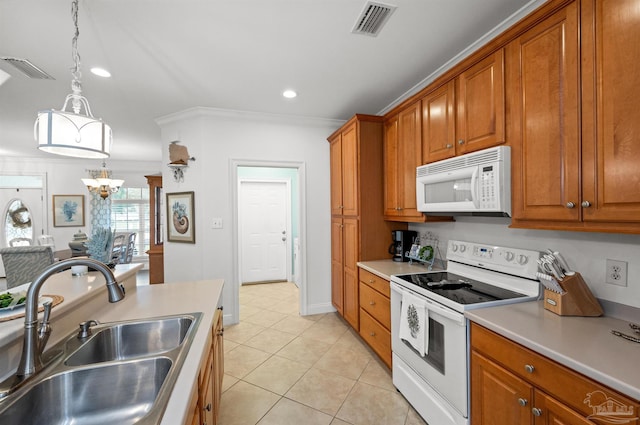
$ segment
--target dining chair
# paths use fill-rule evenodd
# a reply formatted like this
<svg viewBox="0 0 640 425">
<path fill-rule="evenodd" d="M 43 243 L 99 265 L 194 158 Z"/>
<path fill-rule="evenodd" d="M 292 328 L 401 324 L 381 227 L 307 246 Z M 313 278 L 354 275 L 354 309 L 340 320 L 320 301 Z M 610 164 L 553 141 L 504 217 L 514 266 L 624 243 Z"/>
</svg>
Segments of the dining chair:
<svg viewBox="0 0 640 425">
<path fill-rule="evenodd" d="M 48 266 L 54 263 L 54 255 L 52 246 L 39 246 L 21 246 L 9 247 L 0 249 L 0 254 L 4 265 L 7 285 L 7 289 L 15 287 L 34 280 Z"/>
</svg>

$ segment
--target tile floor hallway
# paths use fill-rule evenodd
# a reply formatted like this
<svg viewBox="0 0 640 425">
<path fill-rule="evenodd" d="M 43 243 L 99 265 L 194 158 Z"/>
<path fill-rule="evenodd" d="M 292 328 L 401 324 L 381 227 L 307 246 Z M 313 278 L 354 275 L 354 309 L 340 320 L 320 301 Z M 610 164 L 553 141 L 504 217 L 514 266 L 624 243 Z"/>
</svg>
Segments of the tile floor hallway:
<svg viewBox="0 0 640 425">
<path fill-rule="evenodd" d="M 291 282 L 241 286 L 240 292 L 240 324 L 225 327 L 224 341 L 225 357 L 225 371 L 219 424 L 224 425 L 345 425 L 424 425 L 425 423 L 408 403 L 393 387 L 389 370 L 382 364 L 349 326 L 335 313 L 302 317 L 298 313 L 298 289 Z"/>
</svg>

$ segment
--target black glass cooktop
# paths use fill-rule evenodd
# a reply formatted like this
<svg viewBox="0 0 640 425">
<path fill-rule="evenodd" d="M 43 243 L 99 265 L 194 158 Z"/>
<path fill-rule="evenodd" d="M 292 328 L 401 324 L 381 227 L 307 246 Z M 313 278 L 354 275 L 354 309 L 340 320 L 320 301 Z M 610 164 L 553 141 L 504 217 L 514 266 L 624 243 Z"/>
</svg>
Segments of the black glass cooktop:
<svg viewBox="0 0 640 425">
<path fill-rule="evenodd" d="M 458 303 L 461 304 L 473 304 L 501 300 L 524 297 L 525 295 L 472 279 L 445 272 L 434 272 L 428 273 L 402 275 L 396 276 L 405 281 Z"/>
</svg>

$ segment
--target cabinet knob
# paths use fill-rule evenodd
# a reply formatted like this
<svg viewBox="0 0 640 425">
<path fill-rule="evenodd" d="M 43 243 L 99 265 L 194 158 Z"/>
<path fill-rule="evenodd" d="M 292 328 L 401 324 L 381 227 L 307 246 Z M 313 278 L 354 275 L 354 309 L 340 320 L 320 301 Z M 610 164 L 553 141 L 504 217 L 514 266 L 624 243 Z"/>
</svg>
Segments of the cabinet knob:
<svg viewBox="0 0 640 425">
<path fill-rule="evenodd" d="M 532 365 L 527 364 L 524 368 L 525 368 L 525 370 L 529 373 L 533 373 L 535 369 L 536 368 Z"/>
<path fill-rule="evenodd" d="M 372 306 L 376 304 L 375 303 L 374 301 L 370 301 L 370 303 L 368 303 Z"/>
<path fill-rule="evenodd" d="M 571 209 L 575 207 L 575 204 L 572 202 L 567 202 L 566 207 L 566 208 Z"/>
<path fill-rule="evenodd" d="M 451 144 L 446 144 L 446 148 L 449 149 L 450 149 L 454 146 Z"/>
<path fill-rule="evenodd" d="M 581 204 L 581 206 L 585 208 L 589 208 L 591 205 L 592 204 L 588 201 L 583 201 Z"/>
<path fill-rule="evenodd" d="M 369 283 L 373 284 L 375 281 L 375 279 L 371 279 L 370 278 Z"/>
<path fill-rule="evenodd" d="M 528 402 L 526 399 L 520 398 L 518 400 L 519 405 L 524 407 L 525 406 L 529 403 Z"/>
<path fill-rule="evenodd" d="M 203 408 L 205 409 L 202 409 L 210 412 L 212 409 L 212 405 L 213 404 L 209 403 Z"/>
<path fill-rule="evenodd" d="M 457 145 L 462 145 L 464 144 L 464 140 L 460 139 L 459 139 L 457 143 L 459 144 Z"/>
<path fill-rule="evenodd" d="M 376 333 L 375 335 L 375 332 L 370 332 L 370 336 L 373 337 L 375 337 Z"/>
<path fill-rule="evenodd" d="M 538 416 L 538 417 L 542 416 L 542 410 L 534 407 L 533 409 L 532 407 L 532 412 L 534 416 Z"/>
</svg>

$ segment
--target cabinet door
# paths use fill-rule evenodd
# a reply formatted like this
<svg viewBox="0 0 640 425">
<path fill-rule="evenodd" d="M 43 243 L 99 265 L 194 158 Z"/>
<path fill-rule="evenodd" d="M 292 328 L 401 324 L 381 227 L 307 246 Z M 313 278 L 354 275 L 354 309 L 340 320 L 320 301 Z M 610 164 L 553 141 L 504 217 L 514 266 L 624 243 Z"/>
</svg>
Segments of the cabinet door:
<svg viewBox="0 0 640 425">
<path fill-rule="evenodd" d="M 359 173 L 358 160 L 358 146 L 357 127 L 355 123 L 342 131 L 342 215 L 355 216 L 358 214 L 358 177 Z"/>
<path fill-rule="evenodd" d="M 583 208 L 584 221 L 640 222 L 640 181 L 638 170 L 640 162 L 640 109 L 637 104 L 640 97 L 640 76 L 637 67 L 640 57 L 638 42 L 640 38 L 640 26 L 638 22 L 638 0 L 588 0 L 582 2 L 583 73 L 583 202 L 588 202 L 590 206 Z"/>
<path fill-rule="evenodd" d="M 456 112 L 456 154 L 463 154 L 505 143 L 505 94 L 504 69 L 504 54 L 502 48 L 492 55 L 476 64 L 458 76 L 456 96 L 457 105 Z"/>
<path fill-rule="evenodd" d="M 215 314 L 213 331 L 213 345 L 212 349 L 213 355 L 213 369 L 212 373 L 213 385 L 213 424 L 217 424 L 220 410 L 220 404 L 222 392 L 222 385 L 224 374 L 224 346 L 223 335 L 224 331 L 223 326 L 223 318 L 222 309 L 221 307 L 216 310 Z"/>
<path fill-rule="evenodd" d="M 408 108 L 399 113 L 398 134 L 397 164 L 398 176 L 398 187 L 397 191 L 399 200 L 400 216 L 407 218 L 423 218 L 422 213 L 417 211 L 416 188 L 416 168 L 422 164 L 421 111 L 421 102 L 418 101 Z"/>
<path fill-rule="evenodd" d="M 344 274 L 343 278 L 344 290 L 344 312 L 343 317 L 353 326 L 356 331 L 359 329 L 359 306 L 358 283 L 359 285 L 357 263 L 359 256 L 359 240 L 358 219 L 346 218 L 343 221 Z"/>
<path fill-rule="evenodd" d="M 514 219 L 577 221 L 581 219 L 579 206 L 580 186 L 579 100 L 578 7 L 573 3 L 537 25 L 507 46 L 507 88 L 509 108 L 512 112 L 508 131 L 512 146 L 512 203 Z"/>
<path fill-rule="evenodd" d="M 398 114 L 384 122 L 383 156 L 384 160 L 384 212 L 385 218 L 390 218 L 397 217 L 399 213 L 398 205 L 400 204 L 398 191 L 399 187 L 398 152 Z"/>
<path fill-rule="evenodd" d="M 336 308 L 340 315 L 343 315 L 343 294 L 344 290 L 343 277 L 343 220 L 340 218 L 332 218 L 331 235 L 331 271 L 332 305 Z"/>
<path fill-rule="evenodd" d="M 472 350 L 471 357 L 471 425 L 520 425 L 533 424 L 533 417 L 531 413 L 531 402 L 533 398 L 533 387 L 527 383 L 478 353 Z"/>
<path fill-rule="evenodd" d="M 422 99 L 422 147 L 423 155 L 422 162 L 426 164 L 432 162 L 455 156 L 455 122 L 454 107 L 455 85 L 453 80 L 432 92 Z"/>
<path fill-rule="evenodd" d="M 334 139 L 330 141 L 330 174 L 331 184 L 330 182 L 331 190 L 330 194 L 331 208 L 331 215 L 341 215 L 343 206 L 342 201 L 342 186 L 343 182 L 342 173 L 342 138 L 340 133 Z"/>
<path fill-rule="evenodd" d="M 558 401 L 540 391 L 536 390 L 532 410 L 535 420 L 534 425 L 593 425 L 594 422 L 588 420 L 584 417 Z"/>
</svg>

